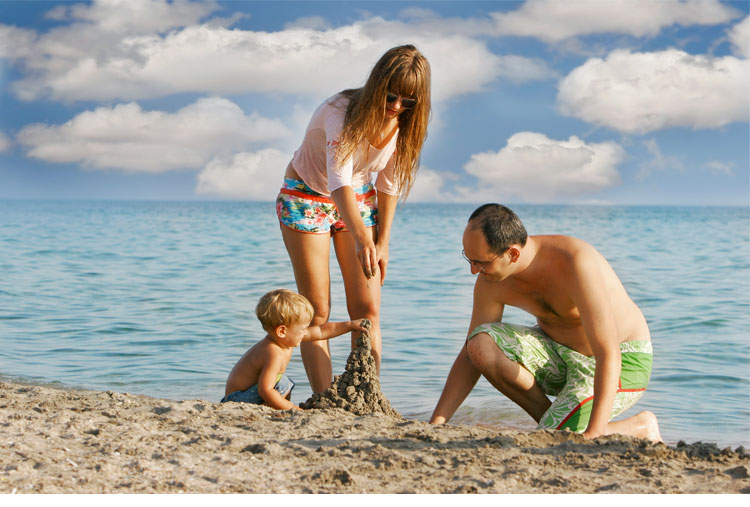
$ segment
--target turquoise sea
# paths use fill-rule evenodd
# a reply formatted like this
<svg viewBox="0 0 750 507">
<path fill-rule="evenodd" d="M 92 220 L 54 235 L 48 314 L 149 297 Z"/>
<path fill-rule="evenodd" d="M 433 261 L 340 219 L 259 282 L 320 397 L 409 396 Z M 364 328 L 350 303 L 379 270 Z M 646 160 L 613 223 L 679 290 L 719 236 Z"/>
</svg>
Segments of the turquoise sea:
<svg viewBox="0 0 750 507">
<path fill-rule="evenodd" d="M 273 203 L 34 201 L 0 201 L 0 380 L 142 394 L 161 398 L 220 400 L 227 373 L 243 352 L 264 335 L 253 313 L 259 296 L 275 287 L 295 288 L 292 270 L 281 239 Z M 655 351 L 654 371 L 648 391 L 630 415 L 643 408 L 657 413 L 666 443 L 705 441 L 724 446 L 750 445 L 750 208 L 637 207 L 512 205 L 532 234 L 563 233 L 589 241 L 607 257 L 649 322 Z M 382 386 L 393 406 L 406 417 L 427 421 L 441 392 L 447 373 L 467 333 L 474 279 L 461 255 L 461 234 L 474 204 L 406 204 L 399 207 L 392 236 L 391 257 L 382 304 L 384 347 Z M 533 428 L 533 421 L 482 379 L 451 422 Z M 298 351 L 287 372 L 297 383 L 292 400 L 298 404 L 311 394 Z M 347 319 L 338 265 L 332 260 L 333 321 Z M 347 336 L 331 340 L 336 374 L 343 371 L 349 348 Z M 506 321 L 533 325 L 533 319 L 522 311 L 507 308 Z"/>
</svg>

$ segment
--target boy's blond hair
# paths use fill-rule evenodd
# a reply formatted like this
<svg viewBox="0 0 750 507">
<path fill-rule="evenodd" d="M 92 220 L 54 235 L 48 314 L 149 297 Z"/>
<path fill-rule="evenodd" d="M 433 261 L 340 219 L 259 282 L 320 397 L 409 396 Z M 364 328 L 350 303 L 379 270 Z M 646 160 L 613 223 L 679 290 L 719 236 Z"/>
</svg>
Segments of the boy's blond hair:
<svg viewBox="0 0 750 507">
<path fill-rule="evenodd" d="M 311 320 L 314 313 L 313 307 L 307 298 L 293 291 L 286 289 L 278 289 L 267 293 L 261 297 L 256 307 L 256 314 L 261 323 L 263 328 L 269 333 L 273 333 L 276 328 L 281 325 L 289 326 L 299 322 L 305 318 Z"/>
</svg>

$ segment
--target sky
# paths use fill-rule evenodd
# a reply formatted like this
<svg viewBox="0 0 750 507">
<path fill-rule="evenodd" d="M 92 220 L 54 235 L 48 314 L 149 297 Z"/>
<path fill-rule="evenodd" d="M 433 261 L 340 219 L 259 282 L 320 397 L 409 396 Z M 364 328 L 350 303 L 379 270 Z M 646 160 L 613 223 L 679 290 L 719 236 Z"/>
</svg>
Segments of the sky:
<svg viewBox="0 0 750 507">
<path fill-rule="evenodd" d="M 411 42 L 429 59 L 432 72 L 432 115 L 415 184 L 407 202 L 485 202 L 555 204 L 750 206 L 750 1 L 691 0 L 361 1 L 228 1 L 102 0 L 82 2 L 0 0 L 0 199 L 275 200 L 287 164 L 300 143 L 311 114 L 321 102 L 342 89 L 361 86 L 375 62 L 389 48 Z"/>
</svg>

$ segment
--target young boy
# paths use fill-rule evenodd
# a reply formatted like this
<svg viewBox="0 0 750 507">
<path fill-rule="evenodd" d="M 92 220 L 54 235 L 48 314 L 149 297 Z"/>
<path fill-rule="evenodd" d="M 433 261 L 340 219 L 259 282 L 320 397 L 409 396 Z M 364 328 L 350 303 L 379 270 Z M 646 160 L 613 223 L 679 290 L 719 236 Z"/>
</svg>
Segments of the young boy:
<svg viewBox="0 0 750 507">
<path fill-rule="evenodd" d="M 256 314 L 267 334 L 264 338 L 247 351 L 234 366 L 228 377 L 222 402 L 232 401 L 267 405 L 277 409 L 301 409 L 290 401 L 291 393 L 295 383 L 284 374 L 294 348 L 304 341 L 326 340 L 354 330 L 364 331 L 361 320 L 342 322 L 328 322 L 320 326 L 310 326 L 314 311 L 312 305 L 304 296 L 287 289 L 280 289 L 269 292 L 262 297 L 256 307 Z"/>
</svg>

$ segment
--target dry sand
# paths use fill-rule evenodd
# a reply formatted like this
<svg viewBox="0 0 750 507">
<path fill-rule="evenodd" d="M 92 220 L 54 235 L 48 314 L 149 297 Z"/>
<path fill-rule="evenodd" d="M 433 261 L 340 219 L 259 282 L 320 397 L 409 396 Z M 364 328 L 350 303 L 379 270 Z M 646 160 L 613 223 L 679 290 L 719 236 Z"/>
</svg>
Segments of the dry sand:
<svg viewBox="0 0 750 507">
<path fill-rule="evenodd" d="M 741 447 L 739 452 L 699 443 L 674 447 L 615 436 L 585 442 L 579 435 L 545 431 L 528 433 L 473 426 L 434 425 L 377 414 L 360 416 L 341 410 L 276 411 L 267 407 L 231 403 L 221 404 L 198 400 L 175 401 L 111 392 L 94 392 L 0 383 L 0 493 L 125 493 L 146 492 L 189 493 L 232 492 L 282 493 L 569 493 L 729 493 L 750 492 L 750 458 Z"/>
</svg>

